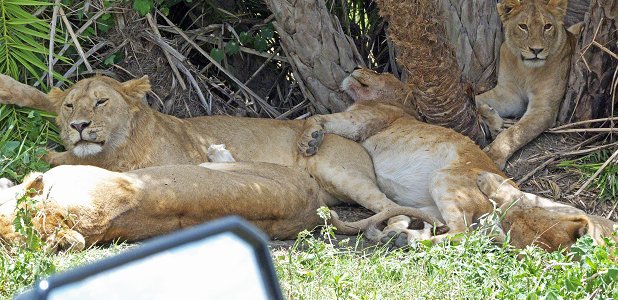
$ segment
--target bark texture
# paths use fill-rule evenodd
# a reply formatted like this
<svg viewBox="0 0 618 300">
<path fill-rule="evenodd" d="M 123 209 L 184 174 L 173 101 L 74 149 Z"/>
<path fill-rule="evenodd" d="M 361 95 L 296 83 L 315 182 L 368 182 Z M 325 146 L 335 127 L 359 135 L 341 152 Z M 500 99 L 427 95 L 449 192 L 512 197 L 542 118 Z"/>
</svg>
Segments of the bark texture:
<svg viewBox="0 0 618 300">
<path fill-rule="evenodd" d="M 338 112 L 347 108 L 352 102 L 350 98 L 338 88 L 342 81 L 355 67 L 364 65 L 352 39 L 345 35 L 338 20 L 330 14 L 323 0 L 267 0 L 266 2 L 276 19 L 275 26 L 281 39 L 281 44 L 294 69 L 294 73 L 305 95 L 314 105 L 319 113 Z"/>
<path fill-rule="evenodd" d="M 500 20 L 497 12 L 495 0 L 440 0 L 441 6 L 445 19 L 445 24 L 449 42 L 453 46 L 458 64 L 465 78 L 473 87 L 477 94 L 490 89 L 496 84 L 496 75 L 499 58 L 499 50 L 503 37 Z"/>
<path fill-rule="evenodd" d="M 618 52 L 617 40 L 618 36 L 618 0 L 592 0 L 588 12 L 585 16 L 584 22 L 585 26 L 580 36 L 572 63 L 567 91 L 558 119 L 560 123 L 605 117 L 610 115 L 616 102 L 615 91 L 612 93 L 612 85 L 616 86 L 616 76 L 618 61 L 615 56 Z"/>
<path fill-rule="evenodd" d="M 466 85 L 462 80 L 462 74 L 446 35 L 445 20 L 441 15 L 441 6 L 434 1 L 418 0 L 377 0 L 381 15 L 389 22 L 389 35 L 398 50 L 398 62 L 409 72 L 408 81 L 413 87 L 416 104 L 421 118 L 429 123 L 451 128 L 469 137 L 481 145 L 486 145 L 486 140 L 480 126 L 479 119 L 475 111 L 472 92 L 466 90 Z"/>
</svg>

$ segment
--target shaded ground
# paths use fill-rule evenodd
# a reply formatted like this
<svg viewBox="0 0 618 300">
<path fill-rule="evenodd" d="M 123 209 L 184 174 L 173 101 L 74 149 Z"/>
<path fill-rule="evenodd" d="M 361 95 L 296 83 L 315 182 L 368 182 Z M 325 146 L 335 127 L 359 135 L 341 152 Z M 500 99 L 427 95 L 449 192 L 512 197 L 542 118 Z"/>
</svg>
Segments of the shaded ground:
<svg viewBox="0 0 618 300">
<path fill-rule="evenodd" d="M 581 209 L 591 214 L 600 215 L 618 221 L 618 215 L 616 209 L 618 201 L 598 201 L 595 189 L 585 190 L 576 197 L 572 197 L 587 179 L 573 168 L 561 168 L 556 165 L 562 160 L 578 158 L 572 152 L 591 150 L 608 143 L 602 137 L 580 136 L 573 134 L 560 134 L 544 133 L 513 156 L 507 165 L 506 173 L 519 183 L 522 190 L 544 196 L 551 199 L 569 204 Z"/>
</svg>

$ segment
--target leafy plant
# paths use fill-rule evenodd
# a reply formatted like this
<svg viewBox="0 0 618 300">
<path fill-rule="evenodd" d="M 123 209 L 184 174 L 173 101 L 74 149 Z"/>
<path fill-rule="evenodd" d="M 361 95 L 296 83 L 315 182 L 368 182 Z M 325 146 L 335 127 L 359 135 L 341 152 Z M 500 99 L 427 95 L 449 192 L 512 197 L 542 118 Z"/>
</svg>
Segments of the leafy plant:
<svg viewBox="0 0 618 300">
<path fill-rule="evenodd" d="M 27 79 L 30 76 L 38 75 L 42 71 L 47 71 L 47 66 L 44 60 L 49 51 L 46 46 L 50 38 L 50 28 L 49 21 L 38 18 L 32 14 L 32 10 L 42 7 L 51 5 L 50 2 L 33 0 L 6 0 L 0 2 L 0 73 L 16 78 L 21 74 L 23 79 Z M 65 80 L 56 72 L 53 76 L 60 80 Z"/>
<path fill-rule="evenodd" d="M 37 213 L 36 208 L 36 201 L 24 193 L 17 201 L 17 206 L 15 212 L 15 217 L 13 224 L 15 231 L 23 237 L 23 244 L 4 247 L 0 249 L 0 291 L 3 294 L 12 294 L 17 291 L 32 284 L 41 277 L 47 276 L 55 271 L 56 267 L 51 256 L 44 251 L 45 243 L 41 238 L 39 234 L 34 227 L 32 221 L 33 216 Z"/>
<path fill-rule="evenodd" d="M 600 168 L 611 156 L 614 150 L 608 149 L 604 149 L 573 160 L 565 160 L 558 164 L 558 166 L 567 169 L 575 169 L 583 175 L 581 176 L 588 178 L 597 172 Z M 610 162 L 594 180 L 591 188 L 594 188 L 598 190 L 598 198 L 601 200 L 614 200 L 618 198 L 618 164 L 615 162 Z"/>
<path fill-rule="evenodd" d="M 46 152 L 45 148 L 49 142 L 54 142 L 60 144 L 57 127 L 49 120 L 54 117 L 50 113 L 24 108 L 19 108 L 11 106 L 0 105 L 0 177 L 5 177 L 16 182 L 21 180 L 23 176 L 32 171 L 44 171 L 48 169 L 49 165 L 41 159 Z"/>
<path fill-rule="evenodd" d="M 32 0 L 8 0 L 0 2 L 0 73 L 8 75 L 14 78 L 20 78 L 25 82 L 32 78 L 40 79 L 42 73 L 48 69 L 47 65 L 44 61 L 49 51 L 46 46 L 49 42 L 50 34 L 50 28 L 49 21 L 34 16 L 31 11 L 49 6 L 51 2 Z M 0 177 L 7 177 L 12 180 L 19 180 L 28 172 L 33 170 L 42 171 L 49 167 L 40 159 L 45 152 L 48 141 L 59 141 L 56 128 L 49 121 L 54 116 L 49 113 L 36 111 L 25 108 L 17 108 L 12 106 L 0 105 Z M 53 76 L 62 81 L 66 81 L 63 77 L 54 72 Z M 67 62 L 66 58 L 60 56 L 61 60 Z M 62 41 L 59 37 L 55 41 Z"/>
</svg>

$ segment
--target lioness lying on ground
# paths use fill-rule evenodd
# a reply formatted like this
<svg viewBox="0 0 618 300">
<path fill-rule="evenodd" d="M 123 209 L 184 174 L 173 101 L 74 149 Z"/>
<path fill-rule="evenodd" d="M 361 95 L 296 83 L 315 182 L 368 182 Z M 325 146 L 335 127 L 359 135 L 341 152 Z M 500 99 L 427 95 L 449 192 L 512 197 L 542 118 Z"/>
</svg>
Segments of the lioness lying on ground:
<svg viewBox="0 0 618 300">
<path fill-rule="evenodd" d="M 501 47 L 497 87 L 477 96 L 475 100 L 481 114 L 487 121 L 491 132 L 498 137 L 487 147 L 487 154 L 503 169 L 506 161 L 519 149 L 551 126 L 555 121 L 566 90 L 570 65 L 576 42 L 576 35 L 581 27 L 578 23 L 567 30 L 563 24 L 568 2 L 567 0 L 503 0 L 498 6 L 498 12 L 504 27 L 505 39 Z M 521 119 L 509 128 L 501 132 L 504 118 L 521 118 Z"/>
<path fill-rule="evenodd" d="M 487 197 L 495 202 L 503 214 L 501 224 L 504 231 L 510 232 L 510 243 L 516 247 L 521 248 L 533 244 L 548 250 L 554 250 L 553 245 L 561 245 L 565 247 L 570 247 L 576 239 L 586 234 L 591 236 L 596 243 L 603 244 L 603 237 L 611 237 L 618 242 L 618 236 L 611 235 L 616 229 L 616 223 L 608 219 L 593 215 L 589 215 L 582 211 L 573 207 L 555 202 L 549 199 L 532 194 L 523 192 L 519 190 L 501 176 L 492 173 L 482 172 L 477 179 L 477 183 L 480 189 Z"/>
<path fill-rule="evenodd" d="M 418 208 L 444 221 L 450 229 L 447 235 L 463 232 L 485 215 L 493 211 L 494 206 L 478 187 L 476 181 L 479 174 L 486 172 L 499 174 L 500 178 L 505 177 L 489 157 L 468 138 L 450 129 L 423 123 L 408 115 L 404 102 L 410 99 L 386 97 L 389 90 L 397 90 L 402 83 L 390 74 L 379 74 L 367 69 L 358 69 L 343 81 L 342 88 L 357 102 L 345 112 L 328 115 L 314 116 L 308 119 L 299 146 L 302 153 L 308 156 L 316 152 L 323 133 L 334 133 L 360 142 L 373 158 L 379 186 L 388 196 L 399 204 Z M 522 232 L 512 237 L 513 244 L 519 248 L 542 240 L 544 249 L 553 250 L 570 245 L 579 235 L 564 237 L 563 227 L 581 225 L 578 232 L 586 232 L 586 228 L 593 228 L 588 223 L 582 222 L 571 224 L 570 220 L 557 217 L 548 207 L 569 207 L 549 201 L 552 205 L 524 197 L 520 207 L 534 207 L 534 218 L 544 218 L 532 223 L 526 214 L 510 213 L 501 224 L 508 230 L 514 224 L 527 224 L 517 227 Z M 397 222 L 391 221 L 378 238 L 393 236 L 390 232 L 406 234 L 408 239 L 419 238 L 419 232 L 408 229 L 409 220 L 404 219 Z M 496 197 L 498 208 L 506 203 L 505 197 Z M 431 237 L 437 242 L 445 235 Z M 577 217 L 583 213 L 578 210 Z"/>
<path fill-rule="evenodd" d="M 303 127 L 304 120 L 290 121 L 222 116 L 212 116 L 181 119 L 154 111 L 142 102 L 142 98 L 151 90 L 147 76 L 121 83 L 111 78 L 100 76 L 82 80 L 66 90 L 54 89 L 47 95 L 29 86 L 22 84 L 7 76 L 0 74 L 0 104 L 13 104 L 46 110 L 59 114 L 56 120 L 61 132 L 61 137 L 68 151 L 60 153 L 51 152 L 46 159 L 53 165 L 93 165 L 113 171 L 127 171 L 159 165 L 199 164 L 208 160 L 208 147 L 213 144 L 224 144 L 236 160 L 244 162 L 264 162 L 295 167 L 305 170 L 318 181 L 319 185 L 332 196 L 325 204 L 331 206 L 340 200 L 361 205 L 375 212 L 398 206 L 380 191 L 376 185 L 372 162 L 365 150 L 356 143 L 334 135 L 326 137 L 323 142 L 321 154 L 308 158 L 298 154 L 296 143 Z M 431 216 L 418 212 L 415 216 L 432 224 L 437 221 Z M 242 210 L 243 203 L 233 201 L 230 211 L 237 207 Z"/>
<path fill-rule="evenodd" d="M 136 241 L 202 223 L 209 220 L 228 215 L 239 215 L 250 221 L 275 239 L 292 239 L 302 230 L 311 230 L 321 222 L 315 210 L 333 199 L 306 172 L 293 168 L 267 163 L 205 163 L 200 166 L 192 165 L 171 165 L 146 168 L 122 173 L 110 171 L 92 166 L 58 166 L 44 173 L 32 173 L 19 185 L 0 189 L 0 241 L 17 244 L 23 237 L 14 231 L 13 222 L 17 199 L 25 193 L 36 200 L 37 206 L 33 216 L 34 227 L 52 248 L 78 250 L 98 242 L 108 242 L 116 240 Z M 331 220 L 341 234 L 355 234 L 374 222 L 381 222 L 396 215 L 410 213 L 410 209 L 400 207 L 382 212 L 367 219 L 351 223 L 340 222 L 335 213 Z"/>
</svg>

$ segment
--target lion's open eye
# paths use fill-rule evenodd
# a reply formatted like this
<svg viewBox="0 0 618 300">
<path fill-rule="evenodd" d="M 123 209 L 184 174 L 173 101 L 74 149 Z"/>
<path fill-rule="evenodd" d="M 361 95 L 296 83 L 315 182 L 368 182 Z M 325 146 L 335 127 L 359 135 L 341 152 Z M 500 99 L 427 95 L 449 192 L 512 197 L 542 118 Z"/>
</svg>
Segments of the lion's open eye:
<svg viewBox="0 0 618 300">
<path fill-rule="evenodd" d="M 518 25 L 520 29 L 524 31 L 528 31 L 528 26 L 525 24 L 520 24 Z"/>
<path fill-rule="evenodd" d="M 546 30 L 546 31 L 551 29 L 553 26 L 554 25 L 547 23 L 549 24 L 545 24 L 544 26 L 544 30 Z"/>
<path fill-rule="evenodd" d="M 98 99 L 96 103 L 97 108 L 99 106 L 105 105 L 104 104 L 110 99 L 104 98 L 100 98 L 102 99 Z"/>
<path fill-rule="evenodd" d="M 73 104 L 69 103 L 66 103 L 64 106 L 71 109 L 73 108 Z"/>
</svg>

